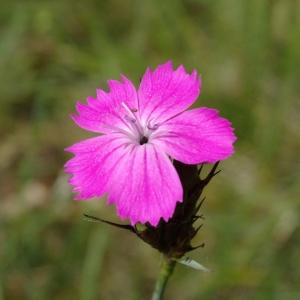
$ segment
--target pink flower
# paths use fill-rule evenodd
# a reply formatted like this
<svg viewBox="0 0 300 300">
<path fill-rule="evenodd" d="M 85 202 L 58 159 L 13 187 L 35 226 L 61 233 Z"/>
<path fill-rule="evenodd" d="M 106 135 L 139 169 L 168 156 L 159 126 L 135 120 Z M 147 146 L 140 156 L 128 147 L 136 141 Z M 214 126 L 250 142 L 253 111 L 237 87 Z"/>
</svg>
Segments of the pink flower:
<svg viewBox="0 0 300 300">
<path fill-rule="evenodd" d="M 200 92 L 201 81 L 195 70 L 189 75 L 182 65 L 173 71 L 171 61 L 159 66 L 153 71 L 147 69 L 137 91 L 130 80 L 123 76 L 121 82 L 113 80 L 108 80 L 109 92 L 98 89 L 96 98 L 88 97 L 86 104 L 77 103 L 76 107 L 78 114 L 71 117 L 81 128 L 101 134 L 73 145 L 66 150 L 76 155 L 66 163 L 65 170 L 72 175 L 70 182 L 77 194 L 77 199 L 82 200 L 107 195 L 109 204 L 115 203 L 119 217 L 123 219 L 128 218 L 132 224 L 139 222 L 144 223 L 148 222 L 156 227 L 161 217 L 166 221 L 172 216 L 177 202 L 181 202 L 183 197 L 183 189 L 177 173 L 172 163 L 172 158 L 187 164 L 213 163 L 228 158 L 233 152 L 233 143 L 236 139 L 229 121 L 219 116 L 217 110 L 206 108 L 186 109 L 195 102 Z"/>
</svg>

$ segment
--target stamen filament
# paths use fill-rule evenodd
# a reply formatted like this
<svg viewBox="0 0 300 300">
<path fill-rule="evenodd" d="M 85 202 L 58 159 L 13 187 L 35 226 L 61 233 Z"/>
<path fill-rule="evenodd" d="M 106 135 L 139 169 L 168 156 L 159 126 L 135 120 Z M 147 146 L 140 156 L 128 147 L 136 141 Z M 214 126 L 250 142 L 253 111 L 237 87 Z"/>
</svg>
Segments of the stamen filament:
<svg viewBox="0 0 300 300">
<path fill-rule="evenodd" d="M 137 131 L 141 137 L 142 136 L 144 135 L 144 131 L 142 126 L 141 125 L 139 120 L 135 114 L 134 112 L 137 112 L 137 109 L 130 109 L 125 102 L 121 102 L 121 104 L 124 108 L 128 114 L 128 115 L 125 116 L 125 118 L 131 125 L 133 129 L 137 130 Z"/>
<path fill-rule="evenodd" d="M 134 118 L 132 119 L 136 119 L 136 117 L 133 111 L 134 111 L 136 110 L 132 110 L 123 102 L 121 102 L 121 104 L 127 112 L 129 117 Z"/>
</svg>

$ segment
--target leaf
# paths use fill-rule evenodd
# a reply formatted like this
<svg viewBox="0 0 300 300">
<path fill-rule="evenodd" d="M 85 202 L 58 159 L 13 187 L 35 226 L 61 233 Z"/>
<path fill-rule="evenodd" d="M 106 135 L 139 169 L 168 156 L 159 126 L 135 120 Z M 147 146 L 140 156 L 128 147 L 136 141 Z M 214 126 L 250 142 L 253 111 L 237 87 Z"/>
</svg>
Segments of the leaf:
<svg viewBox="0 0 300 300">
<path fill-rule="evenodd" d="M 177 259 L 176 260 L 177 262 L 187 266 L 194 269 L 205 272 L 210 272 L 210 270 L 205 267 L 201 264 L 194 260 L 186 256 L 181 257 L 183 258 Z"/>
</svg>

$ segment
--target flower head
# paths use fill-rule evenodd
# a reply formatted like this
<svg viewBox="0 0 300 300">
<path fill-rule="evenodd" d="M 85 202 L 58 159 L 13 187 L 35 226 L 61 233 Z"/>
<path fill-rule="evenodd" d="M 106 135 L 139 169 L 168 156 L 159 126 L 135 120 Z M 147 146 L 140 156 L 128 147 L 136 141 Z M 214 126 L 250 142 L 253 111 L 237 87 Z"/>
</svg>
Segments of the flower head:
<svg viewBox="0 0 300 300">
<path fill-rule="evenodd" d="M 108 80 L 109 92 L 98 89 L 96 98 L 88 97 L 87 104 L 77 103 L 76 107 L 78 114 L 71 117 L 81 128 L 101 134 L 93 138 L 88 139 L 73 145 L 65 150 L 72 152 L 75 156 L 66 163 L 65 170 L 72 175 L 70 182 L 77 194 L 77 199 L 82 200 L 107 195 L 108 203 L 116 205 L 118 215 L 123 219 L 128 218 L 132 224 L 148 222 L 155 227 L 162 217 L 166 222 L 173 215 L 176 203 L 183 201 L 183 189 L 178 175 L 172 163 L 172 158 L 187 164 L 211 163 L 228 158 L 233 152 L 233 143 L 236 139 L 229 121 L 219 116 L 217 110 L 206 108 L 186 109 L 196 100 L 200 93 L 201 81 L 195 70 L 189 75 L 181 65 L 174 71 L 171 61 L 157 67 L 154 71 L 147 69 L 137 91 L 129 79 L 122 75 L 121 82 L 113 80 Z"/>
</svg>

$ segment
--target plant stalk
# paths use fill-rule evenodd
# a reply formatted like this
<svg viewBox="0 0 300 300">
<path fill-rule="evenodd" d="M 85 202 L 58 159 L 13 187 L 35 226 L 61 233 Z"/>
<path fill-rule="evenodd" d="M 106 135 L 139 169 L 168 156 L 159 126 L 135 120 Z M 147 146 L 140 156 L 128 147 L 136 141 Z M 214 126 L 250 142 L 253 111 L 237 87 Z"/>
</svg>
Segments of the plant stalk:
<svg viewBox="0 0 300 300">
<path fill-rule="evenodd" d="M 151 300 L 162 300 L 168 280 L 172 274 L 175 267 L 176 263 L 175 261 L 165 256 L 163 256 L 160 270 L 159 275 L 156 282 L 153 294 Z"/>
</svg>

